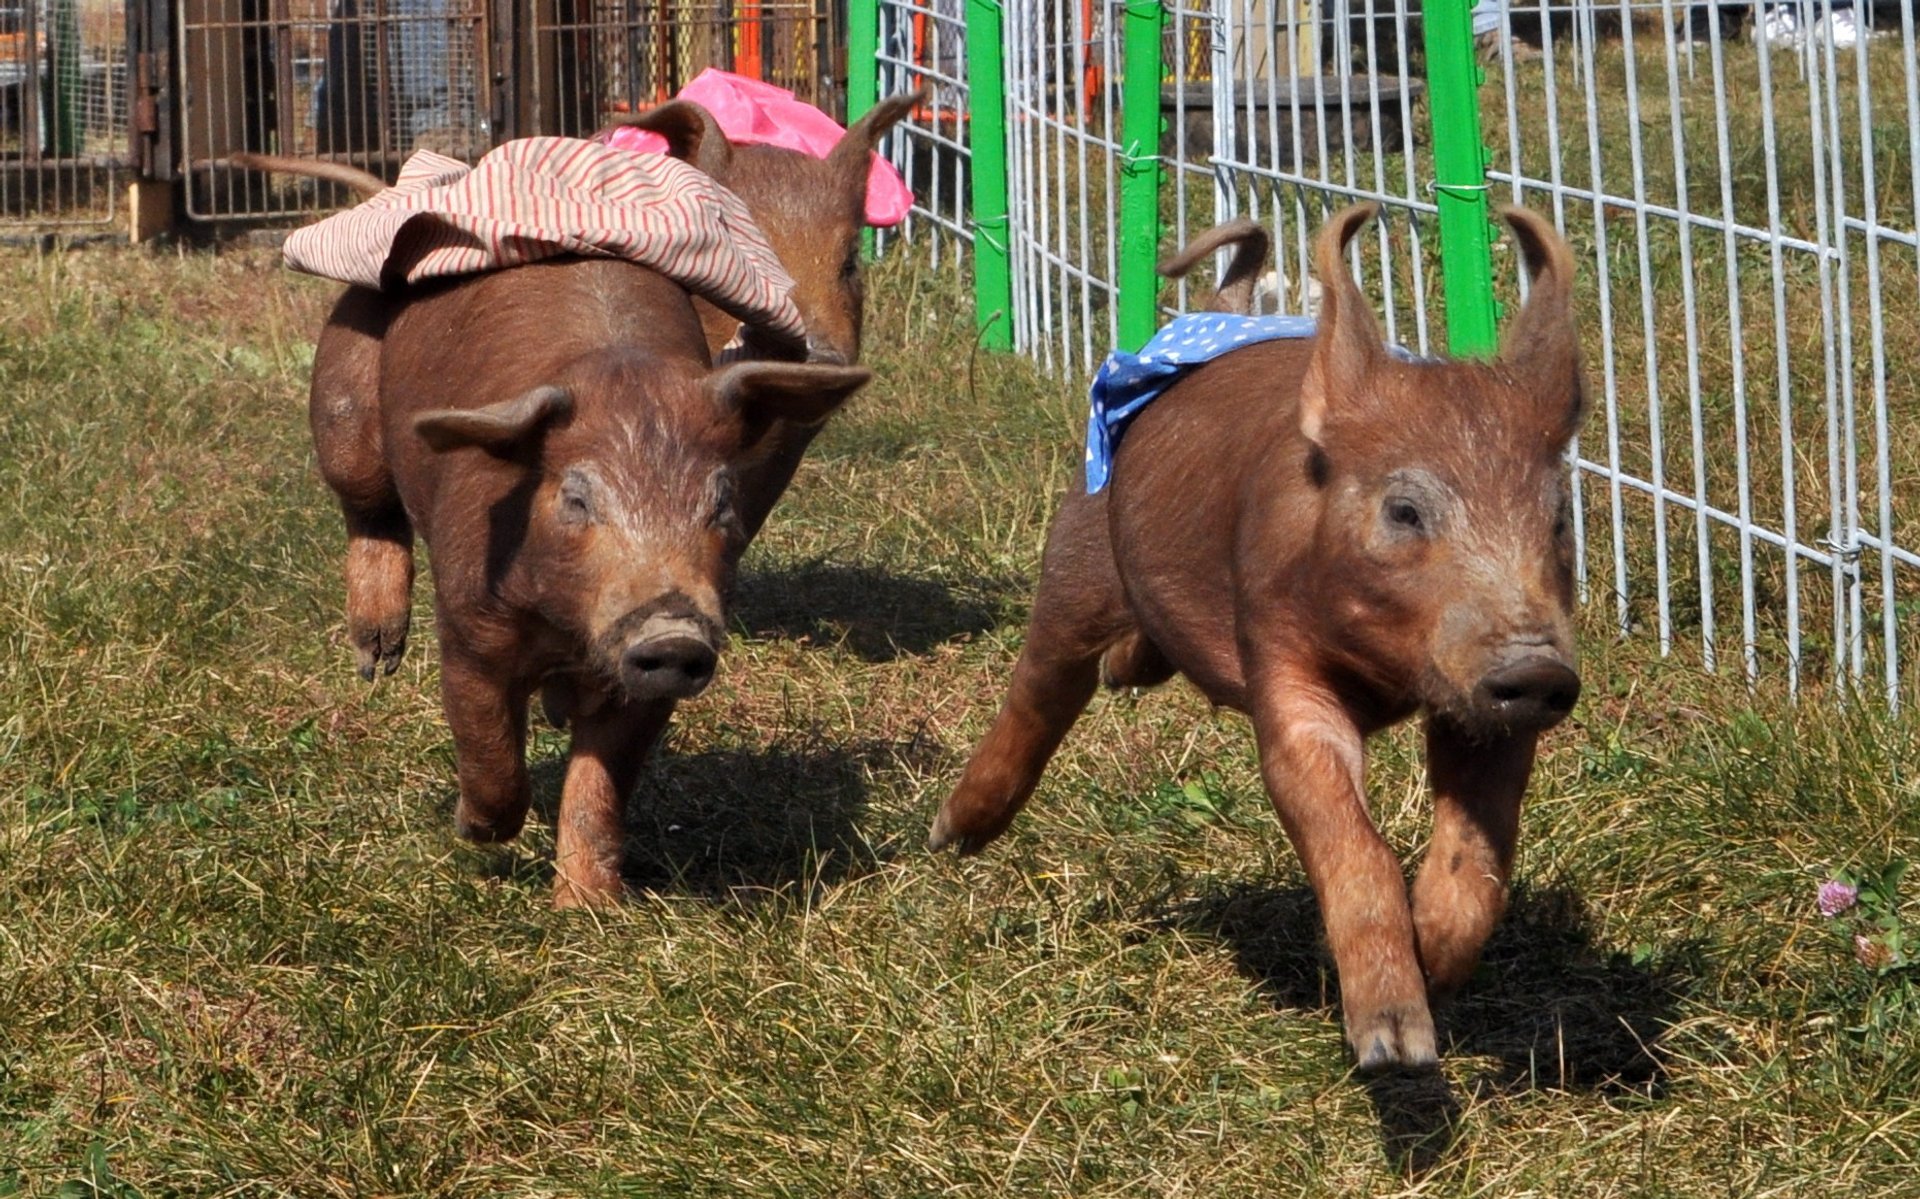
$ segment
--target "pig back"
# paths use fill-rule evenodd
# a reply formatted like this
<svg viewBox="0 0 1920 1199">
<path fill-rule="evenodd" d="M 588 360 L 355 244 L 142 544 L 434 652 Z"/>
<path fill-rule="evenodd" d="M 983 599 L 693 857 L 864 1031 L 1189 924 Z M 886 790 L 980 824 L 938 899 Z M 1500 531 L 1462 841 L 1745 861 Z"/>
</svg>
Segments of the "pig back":
<svg viewBox="0 0 1920 1199">
<path fill-rule="evenodd" d="M 1198 367 L 1145 407 L 1116 448 L 1108 502 L 1114 557 L 1134 616 L 1143 631 L 1215 704 L 1244 708 L 1244 681 L 1238 645 L 1236 581 L 1250 569 L 1267 570 L 1302 551 L 1311 540 L 1311 482 L 1307 472 L 1308 446 L 1299 431 L 1299 382 L 1307 364 L 1309 341 L 1278 341 L 1252 345 Z M 1299 528 L 1273 532 L 1266 508 L 1299 509 Z M 1257 525 L 1260 544 L 1249 544 L 1249 534 Z M 1252 502 L 1264 511 L 1249 513 Z"/>
</svg>

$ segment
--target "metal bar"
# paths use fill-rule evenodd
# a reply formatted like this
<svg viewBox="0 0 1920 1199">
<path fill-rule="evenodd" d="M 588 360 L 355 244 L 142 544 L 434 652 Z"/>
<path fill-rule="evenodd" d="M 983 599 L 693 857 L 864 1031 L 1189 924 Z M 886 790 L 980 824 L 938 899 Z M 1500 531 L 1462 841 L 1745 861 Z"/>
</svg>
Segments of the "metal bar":
<svg viewBox="0 0 1920 1199">
<path fill-rule="evenodd" d="M 848 30 L 846 121 L 849 127 L 867 113 L 878 101 L 880 41 L 879 34 L 879 8 L 881 0 L 849 0 L 847 12 Z M 876 234 L 870 227 L 863 227 L 861 235 L 864 254 L 871 259 L 876 251 Z"/>
<path fill-rule="evenodd" d="M 1422 8 L 1428 71 L 1428 99 L 1431 124 L 1449 350 L 1456 358 L 1489 355 L 1496 346 L 1497 312 L 1493 292 L 1487 198 L 1487 155 L 1482 139 L 1477 90 L 1485 75 L 1474 62 L 1469 0 L 1429 0 Z"/>
<path fill-rule="evenodd" d="M 1639 103 L 1638 66 L 1632 15 L 1621 1 L 1621 49 L 1624 68 L 1629 156 L 1633 178 L 1636 247 L 1641 307 L 1644 381 L 1647 399 L 1649 473 L 1656 495 L 1665 491 L 1665 453 L 1661 403 L 1656 309 L 1647 216 L 1645 210 L 1647 173 Z M 1668 547 L 1667 510 L 1665 504 L 1656 504 L 1653 511 L 1655 566 L 1655 599 L 1659 651 L 1663 657 L 1671 651 L 1672 633 Z"/>
<path fill-rule="evenodd" d="M 1159 143 L 1164 10 L 1159 0 L 1129 0 L 1122 9 L 1124 25 L 1124 65 L 1122 109 L 1119 249 L 1116 345 L 1122 350 L 1136 351 L 1150 339 L 1157 325 L 1155 259 L 1158 251 L 1160 170 Z"/>
</svg>

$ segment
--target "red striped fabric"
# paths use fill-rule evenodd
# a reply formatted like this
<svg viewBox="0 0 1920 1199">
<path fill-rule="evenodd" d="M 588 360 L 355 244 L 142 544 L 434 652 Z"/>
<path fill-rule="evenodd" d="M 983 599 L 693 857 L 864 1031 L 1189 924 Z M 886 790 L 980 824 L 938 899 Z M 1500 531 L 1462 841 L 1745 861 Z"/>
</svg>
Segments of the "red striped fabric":
<svg viewBox="0 0 1920 1199">
<path fill-rule="evenodd" d="M 394 186 L 350 209 L 293 232 L 284 243 L 284 260 L 293 269 L 366 287 L 392 289 L 425 279 L 500 269 L 566 254 L 625 258 L 658 270 L 754 329 L 787 341 L 805 342 L 805 326 L 791 295 L 794 284 L 740 199 L 693 166 L 663 155 L 638 155 L 577 139 L 544 137 L 511 141 L 486 154 L 474 167 L 424 150 L 407 159 Z"/>
</svg>

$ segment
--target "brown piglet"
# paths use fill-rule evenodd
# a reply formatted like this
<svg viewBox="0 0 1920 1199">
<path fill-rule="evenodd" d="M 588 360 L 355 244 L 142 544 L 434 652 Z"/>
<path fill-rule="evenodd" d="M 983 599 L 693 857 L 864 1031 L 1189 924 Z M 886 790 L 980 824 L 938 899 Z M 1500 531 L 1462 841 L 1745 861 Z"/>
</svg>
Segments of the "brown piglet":
<svg viewBox="0 0 1920 1199">
<path fill-rule="evenodd" d="M 1517 207 L 1501 210 L 1532 275 L 1532 291 L 1491 362 L 1403 362 L 1389 355 L 1373 312 L 1346 270 L 1344 248 L 1376 209 L 1359 205 L 1336 214 L 1318 236 L 1314 259 L 1325 292 L 1314 337 L 1253 343 L 1193 369 L 1141 412 L 1117 449 L 1108 487 L 1068 496 L 1051 525 L 1027 636 L 1001 710 L 933 824 L 931 846 L 978 852 L 1006 829 L 1097 687 L 1151 686 L 1183 673 L 1212 701 L 1251 717 L 1266 790 L 1315 890 L 1339 976 L 1347 1038 L 1362 1068 L 1430 1066 L 1438 1055 L 1430 1003 L 1465 983 L 1505 906 L 1521 806 L 1540 734 L 1567 717 L 1579 693 L 1571 621 L 1573 551 L 1565 452 L 1583 417 L 1584 389 L 1571 306 L 1573 255 L 1548 221 Z M 1364 786 L 1365 738 L 1416 713 L 1423 714 L 1435 813 L 1431 844 L 1409 895 L 1397 858 L 1370 820 Z"/>
<path fill-rule="evenodd" d="M 738 471 L 777 424 L 817 425 L 869 379 L 864 367 L 753 361 L 712 368 L 698 315 L 683 289 L 647 268 L 612 259 L 557 259 L 416 289 L 384 329 L 379 370 L 380 459 L 401 520 L 425 541 L 432 557 L 444 709 L 452 732 L 459 783 L 457 830 L 470 840 L 501 841 L 519 833 L 532 799 L 524 753 L 529 702 L 539 690 L 570 726 L 572 742 L 557 822 L 555 904 L 603 903 L 620 895 L 625 801 L 645 757 L 679 701 L 701 693 L 713 675 L 725 635 L 724 599 L 747 535 L 740 513 L 764 501 Z"/>
<path fill-rule="evenodd" d="M 845 365 L 860 358 L 864 289 L 859 251 L 869 166 L 877 140 L 925 98 L 920 90 L 884 99 L 851 127 L 826 160 L 771 146 L 730 144 L 706 108 L 686 101 L 668 102 L 626 122 L 654 130 L 667 139 L 669 153 L 697 167 L 738 195 L 795 281 L 793 298 L 809 330 L 804 355 L 809 362 Z M 413 576 L 413 531 L 390 481 L 379 402 L 383 340 L 394 315 L 408 303 L 407 295 L 351 286 L 343 290 L 317 340 L 309 397 L 309 420 L 321 474 L 338 498 L 346 526 L 346 628 L 360 674 L 369 680 L 398 668 L 407 644 Z M 748 539 L 762 527 L 820 427 L 817 422 L 775 422 L 735 470 L 741 482 L 739 520 Z M 370 196 L 385 188 L 383 180 L 341 162 L 237 153 L 233 165 L 322 178 Z M 694 299 L 708 353 L 717 359 L 738 334 L 739 323 L 705 301 Z M 735 349 L 733 357 L 786 357 L 784 349 L 749 342 Z"/>
</svg>

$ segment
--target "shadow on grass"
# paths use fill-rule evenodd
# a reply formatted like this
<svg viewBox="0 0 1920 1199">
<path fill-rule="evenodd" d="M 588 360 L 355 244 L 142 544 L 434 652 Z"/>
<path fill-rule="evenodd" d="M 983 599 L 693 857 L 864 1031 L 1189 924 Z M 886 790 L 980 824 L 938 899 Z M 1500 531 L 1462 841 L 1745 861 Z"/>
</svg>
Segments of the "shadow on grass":
<svg viewBox="0 0 1920 1199">
<path fill-rule="evenodd" d="M 637 891 L 695 897 L 718 903 L 750 904 L 861 877 L 892 858 L 898 847 L 886 838 L 875 842 L 862 827 L 870 780 L 892 771 L 933 769 L 940 752 L 932 742 L 920 740 L 832 743 L 810 734 L 767 745 L 681 754 L 672 751 L 672 730 L 644 769 L 628 805 L 628 835 L 623 875 Z M 554 824 L 568 760 L 563 753 L 532 764 L 533 819 Z M 550 883 L 553 874 L 551 857 L 543 855 L 531 876 Z"/>
<path fill-rule="evenodd" d="M 1516 888 L 1506 917 L 1486 947 L 1479 970 L 1460 996 L 1436 1010 L 1443 1055 L 1493 1058 L 1495 1065 L 1470 1084 L 1475 1097 L 1532 1090 L 1564 1090 L 1662 1097 L 1668 1066 L 1661 1042 L 1689 985 L 1677 947 L 1665 953 L 1624 953 L 1598 944 L 1585 902 L 1571 888 Z M 1319 913 L 1312 892 L 1304 887 L 1278 889 L 1236 885 L 1198 897 L 1170 916 L 1175 926 L 1216 936 L 1231 946 L 1240 967 L 1282 1009 L 1326 1009 L 1338 1000 L 1334 968 L 1322 945 Z M 1444 1074 L 1430 1072 L 1384 1073 L 1363 1080 L 1378 1116 L 1383 1150 L 1399 1169 L 1423 1172 L 1438 1163 L 1452 1143 L 1462 1108 Z"/>
<path fill-rule="evenodd" d="M 735 590 L 732 618 L 749 636 L 800 639 L 843 644 L 865 662 L 887 662 L 908 654 L 921 654 L 946 641 L 991 630 L 1016 614 L 1027 593 L 1026 586 L 1003 580 L 984 580 L 964 591 L 934 578 L 904 576 L 868 566 L 814 562 L 744 572 Z"/>
</svg>

